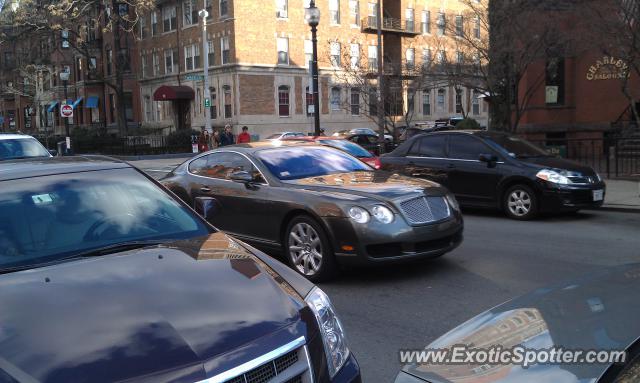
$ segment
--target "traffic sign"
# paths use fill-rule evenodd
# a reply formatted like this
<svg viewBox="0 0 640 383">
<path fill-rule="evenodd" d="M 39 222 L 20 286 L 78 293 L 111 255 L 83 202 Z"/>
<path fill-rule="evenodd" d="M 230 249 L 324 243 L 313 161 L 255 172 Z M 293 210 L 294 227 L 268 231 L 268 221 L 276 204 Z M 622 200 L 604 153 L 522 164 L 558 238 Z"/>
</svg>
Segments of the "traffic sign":
<svg viewBox="0 0 640 383">
<path fill-rule="evenodd" d="M 61 105 L 60 110 L 61 117 L 66 118 L 72 118 L 73 116 L 73 109 L 72 105 L 64 104 L 66 105 Z"/>
<path fill-rule="evenodd" d="M 204 107 L 206 108 L 210 108 L 211 106 L 211 100 L 208 98 L 207 97 L 204 101 Z"/>
<path fill-rule="evenodd" d="M 190 74 L 184 76 L 187 81 L 200 81 L 204 80 L 204 75 Z"/>
</svg>

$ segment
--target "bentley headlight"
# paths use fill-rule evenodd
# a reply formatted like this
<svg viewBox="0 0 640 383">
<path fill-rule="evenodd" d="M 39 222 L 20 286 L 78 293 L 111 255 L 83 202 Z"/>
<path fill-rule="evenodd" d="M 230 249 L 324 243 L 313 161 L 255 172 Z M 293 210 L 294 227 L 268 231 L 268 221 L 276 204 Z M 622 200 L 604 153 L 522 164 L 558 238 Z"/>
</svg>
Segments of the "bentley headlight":
<svg viewBox="0 0 640 383">
<path fill-rule="evenodd" d="M 551 183 L 559 184 L 564 185 L 570 184 L 572 183 L 570 179 L 556 171 L 548 169 L 544 169 L 539 171 L 536 175 L 537 178 L 547 181 Z"/>
<path fill-rule="evenodd" d="M 445 196 L 445 197 L 449 205 L 452 209 L 456 211 L 460 211 L 460 207 L 458 202 L 453 194 L 450 193 Z"/>
<path fill-rule="evenodd" d="M 320 332 L 324 347 L 330 378 L 332 379 L 348 359 L 349 353 L 342 325 L 327 295 L 320 288 L 314 287 L 305 299 L 306 303 L 310 307 L 314 314 L 318 323 Z"/>
<path fill-rule="evenodd" d="M 351 218 L 352 219 L 357 222 L 363 224 L 369 222 L 370 218 L 370 215 L 368 211 L 363 208 L 356 206 L 354 206 L 349 209 L 348 213 Z"/>
<path fill-rule="evenodd" d="M 392 211 L 388 208 L 384 206 L 380 205 L 375 205 L 371 210 L 372 215 L 380 222 L 386 224 L 390 223 L 394 220 L 394 215 Z"/>
</svg>

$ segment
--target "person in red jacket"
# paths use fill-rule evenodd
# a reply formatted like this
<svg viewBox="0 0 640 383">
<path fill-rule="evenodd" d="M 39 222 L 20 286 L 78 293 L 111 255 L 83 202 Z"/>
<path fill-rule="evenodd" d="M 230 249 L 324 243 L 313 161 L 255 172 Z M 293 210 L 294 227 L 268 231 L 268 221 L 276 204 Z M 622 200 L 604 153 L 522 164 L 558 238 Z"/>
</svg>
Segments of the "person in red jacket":
<svg viewBox="0 0 640 383">
<path fill-rule="evenodd" d="M 251 140 L 250 134 L 248 132 L 248 128 L 247 126 L 243 126 L 242 131 L 243 132 L 239 134 L 237 138 L 237 143 L 249 143 Z"/>
</svg>

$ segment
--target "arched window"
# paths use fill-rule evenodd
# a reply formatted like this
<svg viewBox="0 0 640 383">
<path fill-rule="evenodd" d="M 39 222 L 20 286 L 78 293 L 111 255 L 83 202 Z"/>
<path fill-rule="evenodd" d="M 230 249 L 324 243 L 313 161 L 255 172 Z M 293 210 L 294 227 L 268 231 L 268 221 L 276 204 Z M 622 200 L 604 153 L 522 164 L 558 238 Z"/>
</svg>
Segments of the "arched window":
<svg viewBox="0 0 640 383">
<path fill-rule="evenodd" d="M 446 90 L 442 88 L 441 88 L 437 90 L 437 108 L 438 112 L 444 112 L 445 110 L 445 106 Z"/>
<path fill-rule="evenodd" d="M 307 116 L 314 116 L 314 111 L 315 113 L 314 106 L 314 96 L 312 92 L 310 91 L 310 87 L 307 86 L 306 89 L 305 97 L 306 111 Z"/>
<path fill-rule="evenodd" d="M 231 87 L 227 85 L 223 85 L 224 99 L 224 112 L 225 118 L 231 118 L 232 116 L 232 98 Z"/>
<path fill-rule="evenodd" d="M 288 86 L 283 86 L 278 87 L 278 93 L 279 117 L 290 117 L 290 91 Z"/>
</svg>

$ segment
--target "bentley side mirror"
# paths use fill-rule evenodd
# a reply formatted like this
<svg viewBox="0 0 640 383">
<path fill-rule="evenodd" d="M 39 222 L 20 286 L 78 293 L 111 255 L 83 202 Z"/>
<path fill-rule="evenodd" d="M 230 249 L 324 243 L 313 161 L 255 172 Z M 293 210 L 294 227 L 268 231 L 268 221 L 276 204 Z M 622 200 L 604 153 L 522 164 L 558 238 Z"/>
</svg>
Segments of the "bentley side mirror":
<svg viewBox="0 0 640 383">
<path fill-rule="evenodd" d="M 209 197 L 196 197 L 194 201 L 194 207 L 195 211 L 208 221 L 211 221 L 216 215 L 219 211 L 221 207 L 219 203 L 215 198 Z"/>
<path fill-rule="evenodd" d="M 54 149 L 50 149 L 49 152 L 53 157 L 54 155 L 54 157 L 58 155 L 58 151 Z"/>
<path fill-rule="evenodd" d="M 497 162 L 499 160 L 497 156 L 493 154 L 480 154 L 478 158 L 480 162 L 484 162 L 487 163 L 487 167 L 491 168 L 495 167 Z"/>
</svg>

